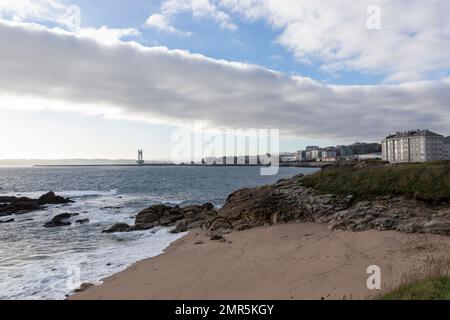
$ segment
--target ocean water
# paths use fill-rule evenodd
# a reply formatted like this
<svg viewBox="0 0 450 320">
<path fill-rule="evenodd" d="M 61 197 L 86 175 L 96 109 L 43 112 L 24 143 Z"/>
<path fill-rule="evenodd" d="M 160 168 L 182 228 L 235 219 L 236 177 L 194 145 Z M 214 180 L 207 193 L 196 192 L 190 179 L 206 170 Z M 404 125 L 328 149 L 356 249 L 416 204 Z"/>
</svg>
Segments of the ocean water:
<svg viewBox="0 0 450 320">
<path fill-rule="evenodd" d="M 0 220 L 15 219 L 14 223 L 0 224 L 0 299 L 63 299 L 82 283 L 100 283 L 101 279 L 123 270 L 135 262 L 161 254 L 164 249 L 183 234 L 173 235 L 165 228 L 130 233 L 102 234 L 101 231 L 118 222 L 133 224 L 135 215 L 142 209 L 157 203 L 186 205 L 210 202 L 220 208 L 230 193 L 238 189 L 266 184 L 301 173 L 308 174 L 318 170 L 305 168 L 281 168 L 277 176 L 261 176 L 258 168 L 254 167 L 69 167 L 55 168 L 0 168 L 0 195 L 37 197 L 51 190 L 76 202 L 69 205 L 52 205 L 43 210 L 23 215 L 0 218 Z M 81 214 L 71 220 L 72 226 L 47 229 L 42 225 L 56 215 L 65 212 Z M 75 220 L 89 218 L 89 224 L 78 225 Z"/>
</svg>

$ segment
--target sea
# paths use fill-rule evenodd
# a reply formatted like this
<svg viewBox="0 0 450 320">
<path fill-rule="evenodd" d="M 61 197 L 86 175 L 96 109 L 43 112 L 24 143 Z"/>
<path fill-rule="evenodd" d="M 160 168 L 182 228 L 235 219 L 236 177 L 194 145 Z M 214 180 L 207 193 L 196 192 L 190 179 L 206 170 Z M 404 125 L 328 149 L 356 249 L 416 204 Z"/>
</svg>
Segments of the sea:
<svg viewBox="0 0 450 320">
<path fill-rule="evenodd" d="M 152 204 L 184 205 L 212 203 L 217 207 L 222 206 L 230 193 L 240 188 L 264 185 L 302 173 L 309 174 L 319 169 L 309 168 L 281 168 L 276 176 L 262 176 L 258 167 L 51 167 L 34 167 L 30 168 L 0 168 L 0 195 L 21 196 L 36 198 L 51 190 L 74 201 L 71 205 L 49 205 L 46 209 L 27 214 L 0 218 L 0 220 L 16 219 L 13 223 L 0 224 L 0 299 L 15 300 L 64 299 L 83 283 L 100 284 L 101 280 L 125 269 L 135 262 L 161 254 L 171 243 L 185 234 L 170 234 L 170 229 L 162 228 L 139 232 L 108 234 L 101 234 L 103 230 L 116 223 L 134 224 L 135 215 Z M 59 213 L 80 213 L 73 220 L 71 227 L 43 228 L 44 224 Z M 90 219 L 88 224 L 78 224 L 73 221 L 79 219 Z"/>
</svg>

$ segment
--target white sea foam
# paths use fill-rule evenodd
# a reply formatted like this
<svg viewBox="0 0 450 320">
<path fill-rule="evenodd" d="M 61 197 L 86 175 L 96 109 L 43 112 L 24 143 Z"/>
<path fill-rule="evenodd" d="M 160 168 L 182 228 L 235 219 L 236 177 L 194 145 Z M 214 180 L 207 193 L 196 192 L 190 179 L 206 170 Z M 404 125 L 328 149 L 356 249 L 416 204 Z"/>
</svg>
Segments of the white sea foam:
<svg viewBox="0 0 450 320">
<path fill-rule="evenodd" d="M 0 299 L 62 299 L 82 283 L 98 283 L 101 279 L 123 270 L 137 261 L 161 254 L 170 243 L 184 235 L 182 234 L 173 235 L 166 229 L 157 229 L 139 232 L 112 234 L 101 234 L 102 230 L 117 222 L 133 223 L 133 217 L 139 209 L 152 202 L 151 196 L 133 195 L 118 195 L 116 189 L 109 192 L 95 191 L 64 191 L 57 194 L 71 197 L 76 202 L 68 206 L 50 206 L 45 210 L 35 212 L 15 217 L 16 222 L 2 226 L 0 230 L 0 239 L 9 241 L 0 241 Z M 80 216 L 72 219 L 72 226 L 50 229 L 43 228 L 43 224 L 55 215 L 64 212 L 80 212 Z M 74 223 L 77 218 L 89 218 L 91 223 L 82 225 Z M 41 195 L 41 191 L 21 194 L 23 196 L 35 197 Z"/>
</svg>

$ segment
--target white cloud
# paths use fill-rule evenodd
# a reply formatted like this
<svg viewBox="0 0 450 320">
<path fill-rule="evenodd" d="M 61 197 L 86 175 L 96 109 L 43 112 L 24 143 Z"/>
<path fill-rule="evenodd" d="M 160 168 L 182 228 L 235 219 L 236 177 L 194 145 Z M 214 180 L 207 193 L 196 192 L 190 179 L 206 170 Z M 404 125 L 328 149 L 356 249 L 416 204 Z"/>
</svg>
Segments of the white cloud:
<svg viewBox="0 0 450 320">
<path fill-rule="evenodd" d="M 388 81 L 398 82 L 425 79 L 432 73 L 450 69 L 450 61 L 448 54 L 450 43 L 450 20 L 448 16 L 450 9 L 450 2 L 446 0 L 362 0 L 358 1 L 347 0 L 219 0 L 221 7 L 249 21 L 264 20 L 280 31 L 278 42 L 292 52 L 299 61 L 318 63 L 324 70 L 333 71 L 352 70 L 385 75 Z M 381 10 L 381 30 L 367 30 L 367 8 L 372 5 L 377 5 Z"/>
<path fill-rule="evenodd" d="M 189 32 L 184 32 L 174 27 L 170 24 L 170 18 L 167 16 L 160 14 L 157 13 L 152 15 L 147 19 L 146 24 L 147 27 L 154 28 L 160 31 L 175 34 L 181 36 L 189 36 L 193 33 Z"/>
<path fill-rule="evenodd" d="M 232 22 L 230 16 L 216 5 L 214 0 L 165 0 L 161 6 L 161 12 L 153 14 L 147 19 L 146 24 L 147 26 L 155 28 L 158 30 L 180 35 L 183 36 L 190 35 L 190 32 L 184 32 L 172 26 L 171 22 L 176 15 L 187 12 L 192 14 L 193 18 L 199 20 L 204 19 L 208 19 L 218 23 L 223 30 L 234 31 L 238 29 L 237 25 Z"/>
<path fill-rule="evenodd" d="M 75 111 L 92 114 L 102 114 L 106 117 L 178 124 L 193 121 L 202 121 L 207 125 L 217 127 L 252 128 L 280 128 L 283 132 L 300 137 L 353 139 L 354 137 L 379 139 L 388 132 L 399 129 L 427 127 L 447 134 L 450 121 L 450 78 L 437 81 L 413 82 L 396 85 L 364 86 L 328 86 L 307 78 L 293 77 L 253 65 L 213 59 L 179 50 L 170 50 L 160 47 L 149 48 L 135 43 L 114 42 L 107 45 L 93 39 L 30 25 L 22 25 L 0 22 L 0 43 L 8 43 L 0 51 L 0 107 L 14 109 L 26 107 L 41 110 L 45 108 L 61 111 Z"/>
<path fill-rule="evenodd" d="M 79 7 L 71 4 L 67 1 L 63 0 L 0 0 L 0 19 L 2 19 L 7 23 L 25 24 L 36 23 L 51 23 L 55 25 L 54 29 L 61 28 L 59 31 L 66 31 L 81 37 L 89 37 L 105 43 L 113 43 L 128 37 L 136 37 L 141 33 L 135 28 L 110 28 L 103 26 L 99 28 L 85 27 L 81 26 L 82 13 Z M 34 26 L 39 28 L 39 25 Z"/>
<path fill-rule="evenodd" d="M 99 28 L 82 28 L 74 33 L 76 36 L 89 38 L 94 39 L 100 42 L 109 43 L 109 44 L 117 42 L 125 38 L 132 37 L 140 36 L 140 32 L 136 29 L 132 28 L 120 28 L 118 29 L 114 28 L 110 28 L 103 26 Z"/>
<path fill-rule="evenodd" d="M 69 4 L 65 1 L 57 0 L 0 0 L 0 16 L 6 19 L 12 20 L 16 22 L 28 21 L 35 22 L 52 22 L 62 27 L 71 28 L 73 27 L 75 11 L 79 12 L 79 7 Z"/>
</svg>

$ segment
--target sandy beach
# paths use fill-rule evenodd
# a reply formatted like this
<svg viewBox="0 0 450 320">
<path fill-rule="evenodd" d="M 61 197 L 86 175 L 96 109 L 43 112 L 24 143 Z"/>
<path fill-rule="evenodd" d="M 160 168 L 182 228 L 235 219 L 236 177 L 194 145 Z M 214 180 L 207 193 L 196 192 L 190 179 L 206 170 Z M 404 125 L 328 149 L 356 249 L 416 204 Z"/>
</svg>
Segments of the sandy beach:
<svg viewBox="0 0 450 320">
<path fill-rule="evenodd" d="M 427 258 L 441 258 L 450 259 L 450 238 L 432 235 L 410 235 L 389 231 L 344 232 L 328 231 L 325 225 L 313 223 L 287 224 L 256 228 L 240 232 L 234 232 L 226 236 L 227 242 L 210 241 L 202 232 L 193 231 L 173 244 L 160 256 L 139 262 L 124 271 L 105 279 L 103 284 L 93 287 L 70 298 L 83 300 L 114 299 L 311 299 L 367 299 L 378 293 L 368 290 L 366 284 L 368 276 L 365 271 L 369 265 L 378 265 L 382 272 L 382 287 L 386 288 L 396 282 L 405 274 L 423 266 Z"/>
</svg>

